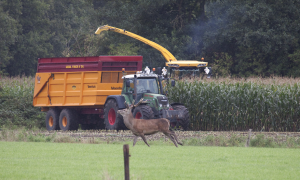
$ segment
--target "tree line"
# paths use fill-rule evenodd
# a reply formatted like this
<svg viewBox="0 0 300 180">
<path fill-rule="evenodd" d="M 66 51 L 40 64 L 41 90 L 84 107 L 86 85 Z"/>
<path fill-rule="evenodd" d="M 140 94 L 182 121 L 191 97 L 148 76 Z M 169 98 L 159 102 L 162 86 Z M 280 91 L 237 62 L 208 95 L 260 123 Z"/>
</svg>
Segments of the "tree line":
<svg viewBox="0 0 300 180">
<path fill-rule="evenodd" d="M 49 57 L 91 56 L 110 55 L 142 55 L 144 59 L 144 64 L 152 67 L 164 66 L 165 60 L 159 52 L 151 47 L 127 36 L 111 32 L 105 32 L 100 35 L 93 34 L 98 27 L 106 24 L 130 31 L 158 43 L 170 51 L 179 60 L 200 60 L 203 56 L 213 69 L 215 74 L 219 76 L 233 76 L 237 77 L 260 76 L 265 77 L 273 75 L 296 77 L 300 77 L 300 32 L 300 0 L 280 0 L 276 1 L 268 0 L 153 0 L 60 0 L 0 0 L 0 75 L 7 75 L 11 76 L 22 75 L 30 76 L 35 74 L 38 58 Z"/>
</svg>

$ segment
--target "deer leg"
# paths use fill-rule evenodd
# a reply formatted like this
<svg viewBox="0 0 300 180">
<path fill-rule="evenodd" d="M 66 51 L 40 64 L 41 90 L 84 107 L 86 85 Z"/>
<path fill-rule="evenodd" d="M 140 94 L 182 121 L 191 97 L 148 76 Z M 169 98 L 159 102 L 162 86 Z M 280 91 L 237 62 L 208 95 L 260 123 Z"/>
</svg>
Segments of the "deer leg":
<svg viewBox="0 0 300 180">
<path fill-rule="evenodd" d="M 174 144 L 177 148 L 178 147 L 176 142 L 172 136 L 171 133 L 164 133 Z"/>
<path fill-rule="evenodd" d="M 176 132 L 171 131 L 171 134 L 179 145 L 183 146 L 183 144 L 179 142 L 177 137 L 175 133 Z"/>
<path fill-rule="evenodd" d="M 148 144 L 146 139 L 143 133 L 140 134 L 140 135 L 145 143 L 150 147 L 150 145 Z"/>
<path fill-rule="evenodd" d="M 133 145 L 134 147 L 137 141 L 138 137 L 138 136 L 135 136 L 134 138 Z"/>
</svg>

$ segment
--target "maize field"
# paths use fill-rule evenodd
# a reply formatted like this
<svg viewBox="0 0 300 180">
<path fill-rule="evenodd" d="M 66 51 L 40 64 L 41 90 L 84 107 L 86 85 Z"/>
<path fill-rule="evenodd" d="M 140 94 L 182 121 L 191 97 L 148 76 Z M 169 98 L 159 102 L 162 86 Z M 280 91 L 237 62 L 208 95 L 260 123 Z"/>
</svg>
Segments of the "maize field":
<svg viewBox="0 0 300 180">
<path fill-rule="evenodd" d="M 248 131 L 248 129 L 253 129 L 253 131 L 279 131 L 300 132 L 300 109 L 299 105 L 300 99 L 300 79 L 272 77 L 272 78 L 234 79 L 229 78 L 204 80 L 198 79 L 186 79 L 176 82 L 175 87 L 167 87 L 170 102 L 179 102 L 184 104 L 188 109 L 190 113 L 190 130 L 199 131 L 197 130 L 208 131 Z M 34 127 L 43 128 L 44 126 L 45 113 L 41 112 L 40 109 L 32 106 L 32 101 L 34 85 L 34 77 L 15 77 L 13 78 L 4 78 L 0 79 L 0 127 L 5 124 L 7 127 L 14 126 L 21 126 L 30 128 Z"/>
<path fill-rule="evenodd" d="M 296 79 L 292 79 L 293 81 L 289 83 L 288 79 L 283 79 L 279 82 L 274 82 L 266 83 L 259 81 L 239 81 L 225 80 L 221 81 L 213 80 L 208 81 L 198 80 L 189 81 L 187 80 L 177 81 L 175 87 L 168 86 L 168 96 L 171 102 L 181 102 L 188 108 L 190 115 L 190 130 L 217 131 L 244 131 L 250 129 L 254 131 L 300 131 L 300 109 L 299 105 L 300 97 L 300 81 Z"/>
</svg>

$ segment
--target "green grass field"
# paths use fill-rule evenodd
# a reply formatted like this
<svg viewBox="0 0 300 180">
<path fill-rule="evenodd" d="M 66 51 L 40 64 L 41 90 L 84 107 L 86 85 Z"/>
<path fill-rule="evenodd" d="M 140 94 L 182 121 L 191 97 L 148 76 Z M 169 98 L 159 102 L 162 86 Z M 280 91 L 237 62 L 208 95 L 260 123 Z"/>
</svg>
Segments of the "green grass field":
<svg viewBox="0 0 300 180">
<path fill-rule="evenodd" d="M 275 148 L 256 148 L 234 147 L 214 147 L 192 146 L 182 146 L 178 148 L 166 145 L 152 145 L 150 148 L 140 142 L 134 147 L 130 144 L 130 171 L 131 179 L 214 179 L 299 179 L 300 175 L 300 149 Z M 4 142 L 0 141 L 0 179 L 124 179 L 123 144 L 83 144 L 61 143 L 8 142 Z"/>
</svg>

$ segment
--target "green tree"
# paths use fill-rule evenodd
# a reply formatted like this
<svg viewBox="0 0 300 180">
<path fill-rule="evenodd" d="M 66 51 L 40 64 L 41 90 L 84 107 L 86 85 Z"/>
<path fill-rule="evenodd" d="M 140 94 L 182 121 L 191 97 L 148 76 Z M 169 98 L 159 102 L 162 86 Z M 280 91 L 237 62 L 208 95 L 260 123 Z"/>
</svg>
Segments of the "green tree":
<svg viewBox="0 0 300 180">
<path fill-rule="evenodd" d="M 1 4 L 8 17 L 15 21 L 17 28 L 17 35 L 15 35 L 15 43 L 6 44 L 6 49 L 9 49 L 10 61 L 4 65 L 8 66 L 4 69 L 11 75 L 33 75 L 35 72 L 38 58 L 69 55 L 70 56 L 83 56 L 93 54 L 92 51 L 96 52 L 96 49 L 91 47 L 94 41 L 91 37 L 94 31 L 94 27 L 91 29 L 91 18 L 94 12 L 91 2 L 83 0 L 75 0 L 77 1 L 67 0 L 56 1 L 50 0 L 14 0 L 16 1 L 3 0 Z"/>
<path fill-rule="evenodd" d="M 19 0 L 11 2 L 7 0 L 3 8 L 13 17 L 17 20 L 18 24 L 18 34 L 16 38 L 16 42 L 10 46 L 10 53 L 13 54 L 13 59 L 11 59 L 10 63 L 7 67 L 7 70 L 10 75 L 21 75 L 19 74 L 31 75 L 35 73 L 37 58 L 51 55 L 52 46 L 48 41 L 51 34 L 49 30 L 49 21 L 45 17 L 45 13 L 48 11 L 49 7 L 44 1 L 36 0 Z"/>
<path fill-rule="evenodd" d="M 15 19 L 10 16 L 9 16 L 8 12 L 5 12 L 2 7 L 3 2 L 1 0 L 0 3 L 0 49 L 0 76 L 6 73 L 6 67 L 9 63 L 13 57 L 12 56 L 11 52 L 9 50 L 9 46 L 10 46 L 15 43 L 17 34 L 17 23 Z"/>
<path fill-rule="evenodd" d="M 55 34 L 50 38 L 50 42 L 53 46 L 53 52 L 54 56 L 85 56 L 93 54 L 95 52 L 90 52 L 94 49 L 90 46 L 94 45 L 92 37 L 94 36 L 94 32 L 96 29 L 97 25 L 92 22 L 92 19 L 95 13 L 93 7 L 92 2 L 85 0 L 75 0 L 77 1 L 69 0 L 62 0 L 60 1 L 54 1 L 50 4 L 50 8 L 48 13 L 48 17 L 50 21 L 50 31 Z"/>
<path fill-rule="evenodd" d="M 264 1 L 252 0 L 241 1 L 235 0 L 223 0 L 208 4 L 207 9 L 207 15 L 209 19 L 205 25 L 205 32 L 203 37 L 204 45 L 204 50 L 207 56 L 212 57 L 213 52 L 227 52 L 233 59 L 233 67 L 230 69 L 231 73 L 239 76 L 262 75 L 262 76 L 275 74 L 276 75 L 291 75 L 291 69 L 295 64 L 288 56 L 299 49 L 299 35 L 300 25 L 299 21 L 300 9 L 300 5 L 299 0 L 283 1 L 284 0 L 274 1 L 262 0 Z"/>
<path fill-rule="evenodd" d="M 126 0 L 116 1 L 110 0 L 98 7 L 97 21 L 99 25 L 109 24 L 109 25 L 124 29 L 134 33 L 140 35 L 161 45 L 167 49 L 178 59 L 200 59 L 200 51 L 194 47 L 193 43 L 198 43 L 191 40 L 191 24 L 196 23 L 201 20 L 205 19 L 204 12 L 204 6 L 205 0 L 200 1 L 194 0 L 185 1 L 181 0 L 155 0 L 151 1 L 145 0 Z M 114 45 L 130 43 L 138 47 L 138 54 L 143 55 L 144 59 L 144 64 L 154 67 L 155 66 L 164 66 L 165 60 L 161 54 L 155 49 L 143 43 L 129 37 L 120 34 L 108 32 L 105 36 L 104 44 Z M 98 54 L 106 53 L 104 52 L 108 49 L 99 49 Z"/>
</svg>

